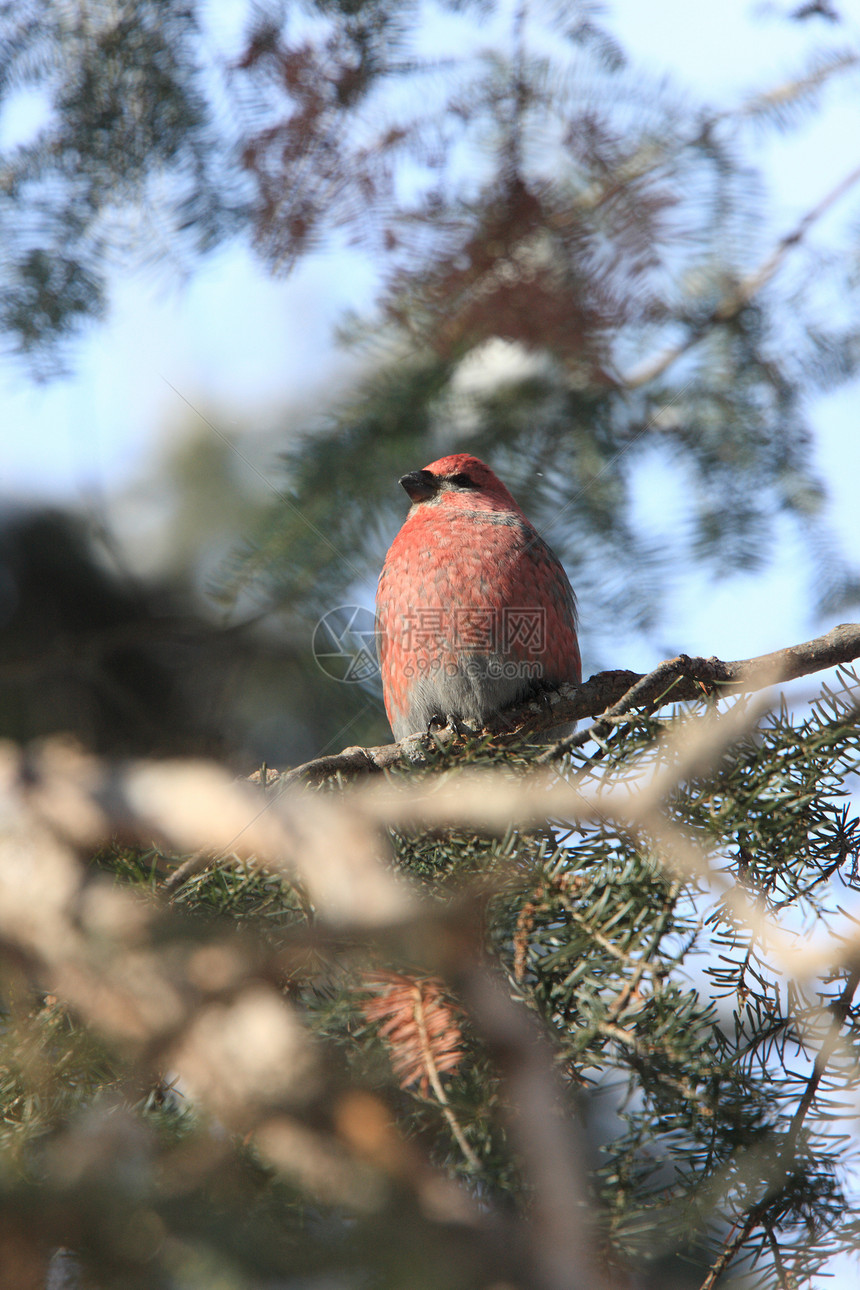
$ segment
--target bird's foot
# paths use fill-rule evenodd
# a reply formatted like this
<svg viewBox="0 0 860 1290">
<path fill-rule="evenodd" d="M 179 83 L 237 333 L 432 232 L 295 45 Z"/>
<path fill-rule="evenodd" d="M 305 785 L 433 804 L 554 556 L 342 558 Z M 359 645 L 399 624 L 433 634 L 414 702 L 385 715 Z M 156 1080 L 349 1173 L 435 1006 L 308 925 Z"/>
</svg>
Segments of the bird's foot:
<svg viewBox="0 0 860 1290">
<path fill-rule="evenodd" d="M 431 717 L 427 727 L 427 736 L 435 736 L 449 731 L 456 737 L 464 739 L 473 734 L 473 730 L 454 714 L 445 714 L 437 713 Z"/>
</svg>

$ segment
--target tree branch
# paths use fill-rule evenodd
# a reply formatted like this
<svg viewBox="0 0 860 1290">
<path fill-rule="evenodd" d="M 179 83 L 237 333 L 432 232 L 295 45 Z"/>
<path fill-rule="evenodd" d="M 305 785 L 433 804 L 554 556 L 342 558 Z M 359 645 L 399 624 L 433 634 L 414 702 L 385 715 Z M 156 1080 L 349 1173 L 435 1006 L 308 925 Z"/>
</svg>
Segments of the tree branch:
<svg viewBox="0 0 860 1290">
<path fill-rule="evenodd" d="M 731 1231 L 721 1252 L 712 1266 L 699 1290 L 712 1290 L 720 1277 L 739 1250 L 747 1240 L 758 1221 L 758 1214 L 756 1210 L 751 1210 L 741 1227 L 735 1226 Z"/>
<path fill-rule="evenodd" d="M 812 1105 L 828 1065 L 839 1043 L 842 1028 L 849 1015 L 855 994 L 860 984 L 860 967 L 854 966 L 849 973 L 839 999 L 830 1004 L 831 1024 L 815 1058 L 814 1065 L 803 1094 L 792 1118 L 788 1133 L 788 1149 L 793 1155 L 806 1116 Z"/>
<path fill-rule="evenodd" d="M 568 749 L 610 732 L 614 724 L 635 708 L 653 711 L 664 704 L 694 700 L 709 695 L 754 691 L 773 684 L 792 680 L 860 658 L 860 623 L 839 625 L 823 636 L 761 656 L 732 662 L 684 655 L 663 662 L 648 675 L 620 669 L 598 673 L 580 686 L 565 684 L 558 691 L 530 700 L 501 714 L 499 726 L 489 732 L 508 741 L 599 714 L 598 719 L 585 730 L 548 748 L 538 761 L 545 762 L 558 758 Z M 337 774 L 349 776 L 413 764 L 441 745 L 439 735 L 411 735 L 399 743 L 366 748 L 353 746 L 339 753 L 315 759 L 285 773 L 279 781 L 282 787 L 298 782 L 315 784 Z"/>
<path fill-rule="evenodd" d="M 813 1102 L 828 1064 L 838 1045 L 842 1028 L 850 1012 L 854 996 L 860 983 L 860 968 L 854 967 L 849 973 L 839 998 L 830 1004 L 831 1024 L 816 1056 L 812 1072 L 791 1121 L 779 1154 L 779 1179 L 771 1181 L 763 1198 L 750 1208 L 742 1226 L 733 1228 L 719 1256 L 699 1290 L 711 1290 L 728 1265 L 758 1225 L 764 1221 L 768 1206 L 775 1193 L 775 1181 L 784 1188 L 789 1178 L 801 1129 Z M 788 1281 L 772 1226 L 765 1224 L 765 1232 L 772 1249 L 776 1268 L 782 1285 L 787 1285 Z"/>
<path fill-rule="evenodd" d="M 420 989 L 417 985 L 413 987 L 414 993 L 413 1016 L 419 1038 L 424 1068 L 437 1100 L 453 1134 L 470 1168 L 478 1172 L 482 1164 L 469 1144 L 461 1127 L 451 1107 L 439 1074 L 427 1030 L 424 1002 Z"/>
<path fill-rule="evenodd" d="M 811 227 L 848 191 L 860 180 L 860 166 L 846 176 L 813 208 L 804 215 L 795 228 L 781 238 L 771 253 L 758 268 L 743 277 L 720 299 L 703 320 L 691 326 L 684 339 L 639 364 L 621 377 L 620 384 L 629 389 L 639 388 L 660 376 L 680 357 L 701 340 L 711 327 L 734 319 L 778 270 L 790 249 L 802 242 Z"/>
<path fill-rule="evenodd" d="M 504 1081 L 506 1110 L 511 1134 L 532 1188 L 530 1225 L 532 1290 L 609 1290 L 598 1265 L 586 1177 L 587 1148 L 574 1116 L 564 1117 L 558 1112 L 565 1100 L 553 1050 L 534 1012 L 513 998 L 508 982 L 479 960 L 453 962 L 451 975 L 475 1026 Z"/>
</svg>

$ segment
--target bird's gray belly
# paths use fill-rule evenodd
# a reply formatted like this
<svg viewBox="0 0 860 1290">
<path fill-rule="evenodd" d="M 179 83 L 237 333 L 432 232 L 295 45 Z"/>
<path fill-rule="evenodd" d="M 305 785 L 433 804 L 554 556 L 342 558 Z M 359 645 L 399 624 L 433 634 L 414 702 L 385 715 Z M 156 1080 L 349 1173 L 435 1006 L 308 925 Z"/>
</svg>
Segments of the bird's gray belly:
<svg viewBox="0 0 860 1290">
<path fill-rule="evenodd" d="M 396 718 L 393 726 L 395 738 L 399 740 L 410 734 L 425 732 L 432 720 L 441 718 L 443 725 L 453 721 L 475 730 L 481 729 L 503 710 L 540 691 L 542 687 L 542 671 L 539 665 L 524 663 L 492 653 L 460 656 L 457 662 L 429 669 L 414 681 L 410 693 L 410 707 L 407 715 Z M 542 739 L 560 737 L 569 731 L 569 727 L 541 735 Z"/>
</svg>

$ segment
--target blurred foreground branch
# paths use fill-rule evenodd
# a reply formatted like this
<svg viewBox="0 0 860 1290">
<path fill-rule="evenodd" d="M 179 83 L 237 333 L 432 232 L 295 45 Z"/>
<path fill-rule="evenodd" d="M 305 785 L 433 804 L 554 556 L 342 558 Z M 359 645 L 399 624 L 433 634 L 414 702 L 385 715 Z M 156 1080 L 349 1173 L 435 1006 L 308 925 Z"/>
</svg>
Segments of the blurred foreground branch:
<svg viewBox="0 0 860 1290">
<path fill-rule="evenodd" d="M 219 1132 L 158 1162 L 170 1204 L 146 1217 L 153 1231 L 176 1223 L 189 1186 L 212 1190 L 240 1140 L 275 1177 L 319 1206 L 335 1206 L 382 1248 L 405 1223 L 414 1244 L 438 1252 L 443 1266 L 426 1284 L 448 1287 L 444 1267 L 470 1266 L 464 1289 L 503 1282 L 522 1290 L 596 1290 L 630 1284 L 609 1259 L 626 1183 L 613 1173 L 605 1212 L 597 1202 L 572 1088 L 626 1064 L 641 1082 L 661 1124 L 669 1106 L 711 1145 L 701 1190 L 684 1180 L 678 1212 L 713 1213 L 710 1285 L 759 1229 L 770 1234 L 798 1184 L 799 1159 L 841 1072 L 856 1021 L 850 984 L 860 969 L 860 935 L 848 916 L 800 934 L 765 890 L 749 836 L 759 804 L 748 792 L 744 757 L 770 756 L 761 721 L 768 701 L 761 697 L 671 720 L 615 766 L 584 762 L 581 768 L 445 765 L 439 774 L 365 779 L 338 793 L 240 783 L 212 764 L 178 761 L 109 763 L 55 741 L 30 751 L 0 746 L 0 965 L 20 998 L 26 981 L 59 1002 L 125 1061 L 124 1092 L 174 1083 Z M 730 990 L 749 1001 L 746 973 L 775 972 L 791 980 L 792 1031 L 807 1056 L 809 1075 L 788 1087 L 786 1113 L 766 1133 L 752 1103 L 749 1135 L 761 1156 L 746 1164 L 737 1103 L 728 1091 L 715 1015 L 672 985 L 673 930 L 704 926 L 698 907 L 685 926 L 678 903 L 684 890 L 720 914 L 719 964 L 732 947 Z M 338 1058 L 330 1000 L 341 981 L 346 1052 L 367 1043 L 366 983 L 381 967 L 417 984 L 435 975 L 464 1020 L 446 1074 L 458 1069 L 459 1091 L 440 1090 L 442 1064 L 426 1060 L 427 1024 L 409 1058 L 427 1075 L 417 1135 L 398 1128 L 394 1107 Z M 72 1248 L 86 1267 L 104 1257 L 105 1179 L 142 1151 L 139 1124 L 102 1108 L 91 1122 L 72 1121 L 44 1148 L 43 1185 L 20 1228 L 49 1248 Z M 833 719 L 778 745 L 773 770 L 754 770 L 763 817 L 772 820 L 782 792 L 786 808 L 768 872 L 805 894 L 832 854 L 856 858 L 856 835 L 845 816 L 811 815 L 809 788 L 829 773 L 820 760 L 795 784 L 790 769 L 807 744 L 847 774 L 858 765 L 855 679 L 833 701 Z M 142 893 L 118 884 L 85 860 L 116 840 L 159 851 L 162 866 L 189 854 L 222 859 L 221 872 L 279 874 L 300 896 L 301 917 L 256 935 L 212 917 L 189 926 L 155 882 Z M 425 844 L 437 867 L 457 853 L 480 857 L 467 887 L 444 895 L 403 858 Z M 844 630 L 757 664 L 755 685 L 806 671 L 848 639 Z M 741 862 L 726 866 L 725 835 L 711 836 L 714 819 L 726 819 L 728 766 L 740 766 Z M 498 938 L 514 938 L 518 968 L 488 946 L 488 908 L 507 894 L 516 916 Z M 816 839 L 797 838 L 805 857 L 837 825 L 815 872 L 791 873 L 790 829 L 807 816 Z M 692 679 L 676 659 L 631 692 L 631 703 Z M 542 974 L 555 969 L 579 991 L 541 1006 Z M 138 1242 L 108 1286 L 142 1284 L 128 1270 L 156 1247 Z M 458 1148 L 431 1158 L 419 1145 L 433 1122 Z M 609 859 L 595 870 L 588 860 L 589 837 L 610 839 Z M 546 851 L 549 820 L 578 846 Z M 526 1194 L 527 1205 L 496 1206 L 499 1169 L 503 1194 Z M 771 1027 L 754 1019 L 752 1061 Z M 515 1163 L 503 1164 L 501 1126 Z M 749 663 L 732 684 L 753 684 Z M 726 1240 L 726 1214 L 741 1235 Z"/>
<path fill-rule="evenodd" d="M 481 1246 L 482 1278 L 513 1274 L 517 1284 L 537 1290 L 593 1290 L 602 1283 L 594 1268 L 581 1156 L 556 1121 L 563 1093 L 542 1028 L 485 964 L 480 939 L 459 905 L 441 916 L 386 867 L 382 823 L 397 806 L 379 799 L 363 811 L 356 797 L 344 802 L 299 792 L 272 799 L 207 763 L 106 763 L 55 742 L 26 757 L 7 744 L 0 752 L 0 802 L 5 829 L 0 846 L 0 958 L 24 959 L 35 978 L 154 1079 L 169 1069 L 196 1101 L 229 1129 L 253 1138 L 257 1151 L 272 1168 L 327 1200 L 362 1213 L 378 1209 L 390 1184 L 406 1188 L 429 1222 L 467 1227 Z M 370 1095 L 332 1088 L 318 1048 L 293 1005 L 275 986 L 286 956 L 230 938 L 164 952 L 157 907 L 88 874 L 72 848 L 89 852 L 118 834 L 127 840 L 239 856 L 288 873 L 312 894 L 320 924 L 312 939 L 319 950 L 343 937 L 373 933 L 417 936 L 455 985 L 509 1086 L 508 1113 L 533 1187 L 533 1226 L 502 1223 L 485 1202 L 480 1215 L 467 1194 L 435 1171 L 399 1139 L 382 1104 Z M 53 1238 L 74 1246 L 75 1235 L 60 1228 Z M 328 1130 L 318 1125 L 323 1101 Z"/>
<path fill-rule="evenodd" d="M 860 165 L 833 187 L 815 206 L 806 213 L 792 230 L 781 238 L 767 258 L 754 270 L 742 278 L 728 290 L 704 318 L 691 325 L 685 338 L 634 367 L 622 377 L 621 384 L 630 389 L 635 389 L 647 384 L 663 374 L 673 363 L 701 340 L 713 326 L 729 322 L 737 316 L 775 275 L 791 249 L 801 244 L 811 228 L 848 192 L 860 181 Z"/>
</svg>

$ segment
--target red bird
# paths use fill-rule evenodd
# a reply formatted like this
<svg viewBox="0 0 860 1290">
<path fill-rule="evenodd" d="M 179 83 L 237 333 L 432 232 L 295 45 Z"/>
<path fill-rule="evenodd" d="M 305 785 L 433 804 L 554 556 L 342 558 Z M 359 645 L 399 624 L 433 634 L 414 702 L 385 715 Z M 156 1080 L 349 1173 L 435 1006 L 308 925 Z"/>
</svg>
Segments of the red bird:
<svg viewBox="0 0 860 1290">
<path fill-rule="evenodd" d="M 427 730 L 433 724 L 483 728 L 503 709 L 541 691 L 581 679 L 574 594 L 562 566 L 490 467 L 471 455 L 454 454 L 400 478 L 412 504 L 406 520 L 387 553 L 377 592 L 377 637 L 385 706 L 396 739 Z"/>
</svg>

